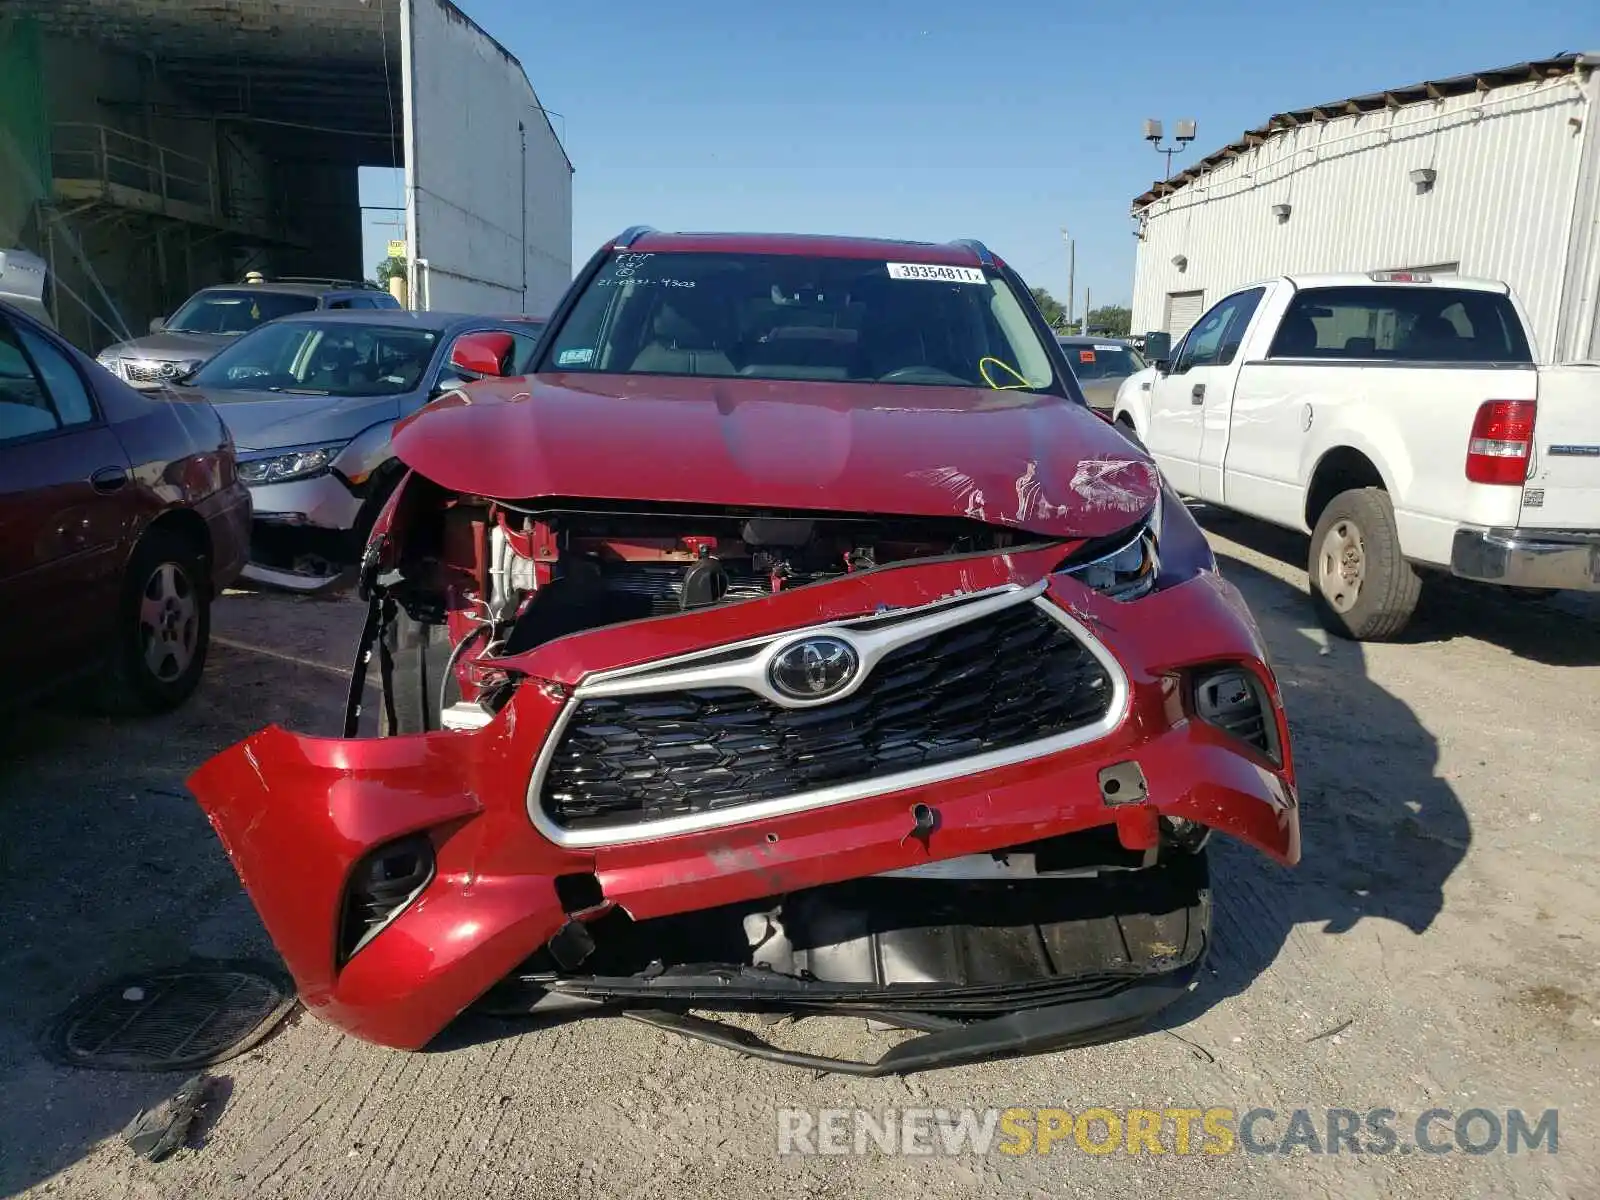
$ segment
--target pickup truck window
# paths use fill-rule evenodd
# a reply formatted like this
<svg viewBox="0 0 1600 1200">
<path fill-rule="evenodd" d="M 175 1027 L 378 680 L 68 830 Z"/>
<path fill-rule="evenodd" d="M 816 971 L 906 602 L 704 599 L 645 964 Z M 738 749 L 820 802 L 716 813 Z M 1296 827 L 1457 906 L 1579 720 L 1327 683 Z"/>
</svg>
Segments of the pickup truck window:
<svg viewBox="0 0 1600 1200">
<path fill-rule="evenodd" d="M 1246 329 L 1264 294 L 1264 288 L 1255 288 L 1226 297 L 1203 315 L 1184 339 L 1175 359 L 1174 373 L 1181 374 L 1195 367 L 1229 365 L 1238 352 Z"/>
<path fill-rule="evenodd" d="M 1491 362 L 1527 364 L 1533 360 L 1525 334 L 1509 297 L 1495 292 L 1456 288 L 1379 286 L 1306 289 L 1298 293 L 1290 304 L 1272 344 L 1268 358 L 1349 359 L 1406 362 Z"/>
</svg>

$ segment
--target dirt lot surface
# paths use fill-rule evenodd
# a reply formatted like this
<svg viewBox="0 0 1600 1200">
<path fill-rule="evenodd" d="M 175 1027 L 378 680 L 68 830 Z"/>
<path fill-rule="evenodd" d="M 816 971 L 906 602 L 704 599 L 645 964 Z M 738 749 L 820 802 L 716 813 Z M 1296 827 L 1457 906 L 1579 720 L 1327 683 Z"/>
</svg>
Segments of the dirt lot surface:
<svg viewBox="0 0 1600 1200">
<path fill-rule="evenodd" d="M 0 1196 L 377 1198 L 931 1195 L 1313 1197 L 1600 1196 L 1596 1079 L 1600 1077 L 1596 780 L 1600 780 L 1600 605 L 1585 597 L 1529 605 L 1450 586 L 1434 593 L 1410 643 L 1369 647 L 1329 641 L 1313 627 L 1303 589 L 1303 540 L 1220 517 L 1207 519 L 1224 571 L 1243 591 L 1264 627 L 1287 694 L 1302 782 L 1305 862 L 1283 871 L 1232 844 L 1216 849 L 1217 941 L 1203 985 L 1155 1032 L 1105 1047 L 887 1081 L 811 1076 L 612 1019 L 537 1028 L 468 1019 L 431 1053 L 403 1055 L 356 1042 L 302 1014 L 254 1051 L 217 1069 L 226 1095 L 187 1149 L 160 1165 L 137 1160 L 115 1135 L 139 1108 L 173 1091 L 182 1077 L 78 1072 L 46 1065 L 34 1047 L 40 1026 L 80 991 L 128 969 L 203 955 L 271 954 L 271 948 L 183 780 L 208 755 L 271 720 L 305 731 L 334 732 L 359 612 L 353 604 L 246 595 L 225 597 L 215 613 L 219 639 L 201 696 L 180 714 L 144 723 L 109 723 L 57 712 L 24 715 L 0 733 Z M 1050 1155 L 778 1157 L 776 1109 L 1020 1106 L 1276 1109 L 1257 1139 L 1283 1138 L 1291 1109 L 1395 1108 L 1402 1143 L 1423 1109 L 1559 1110 L 1559 1151 L 1372 1155 L 1090 1155 L 1062 1143 Z M 887 1042 L 859 1021 L 813 1019 L 775 1031 L 795 1048 L 876 1055 Z"/>
</svg>

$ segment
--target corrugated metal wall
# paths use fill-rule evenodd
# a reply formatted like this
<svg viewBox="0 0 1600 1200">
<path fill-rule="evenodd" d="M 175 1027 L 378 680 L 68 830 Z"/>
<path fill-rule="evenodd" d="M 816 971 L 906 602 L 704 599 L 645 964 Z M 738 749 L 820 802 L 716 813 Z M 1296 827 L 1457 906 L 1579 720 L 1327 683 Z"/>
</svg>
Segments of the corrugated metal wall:
<svg viewBox="0 0 1600 1200">
<path fill-rule="evenodd" d="M 1302 126 L 1274 137 L 1145 209 L 1144 239 L 1138 247 L 1133 312 L 1134 330 L 1162 329 L 1170 293 L 1204 290 L 1207 307 L 1239 284 L 1279 274 L 1457 264 L 1461 274 L 1505 279 L 1523 303 L 1545 362 L 1584 355 L 1589 329 L 1556 338 L 1575 221 L 1593 221 L 1600 194 L 1577 194 L 1581 158 L 1599 152 L 1600 140 L 1591 133 L 1597 81 L 1575 75 Z M 1429 166 L 1438 173 L 1432 191 L 1418 195 L 1408 173 Z M 1570 322 L 1578 289 L 1594 286 L 1578 269 L 1567 291 Z M 1291 205 L 1289 220 L 1280 223 L 1271 209 L 1282 202 Z M 1594 172 L 1587 172 L 1583 192 L 1594 193 Z M 1180 255 L 1188 260 L 1182 272 L 1171 260 Z"/>
</svg>

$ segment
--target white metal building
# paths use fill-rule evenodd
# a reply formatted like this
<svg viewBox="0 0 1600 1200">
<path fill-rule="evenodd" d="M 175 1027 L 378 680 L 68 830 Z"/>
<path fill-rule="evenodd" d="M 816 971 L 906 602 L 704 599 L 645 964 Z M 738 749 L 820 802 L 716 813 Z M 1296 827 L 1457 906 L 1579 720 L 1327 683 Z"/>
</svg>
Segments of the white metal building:
<svg viewBox="0 0 1600 1200">
<path fill-rule="evenodd" d="M 1283 273 L 1414 269 L 1495 278 L 1509 282 L 1525 309 L 1544 363 L 1600 358 L 1600 54 L 1572 54 L 1502 69 L 1437 80 L 1281 114 L 1133 201 L 1139 231 L 1132 328 L 1182 334 L 1212 304 L 1243 283 Z"/>
</svg>

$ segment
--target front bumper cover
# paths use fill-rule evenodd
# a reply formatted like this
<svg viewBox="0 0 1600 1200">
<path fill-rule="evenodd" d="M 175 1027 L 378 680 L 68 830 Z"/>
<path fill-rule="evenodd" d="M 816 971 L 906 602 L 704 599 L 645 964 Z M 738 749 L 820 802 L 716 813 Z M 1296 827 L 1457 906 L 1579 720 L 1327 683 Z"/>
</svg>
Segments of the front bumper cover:
<svg viewBox="0 0 1600 1200">
<path fill-rule="evenodd" d="M 1209 569 L 1130 605 L 1107 600 L 1068 579 L 1052 578 L 1047 595 L 1091 631 L 1128 675 L 1129 703 L 1118 727 L 1092 744 L 966 776 L 679 836 L 607 846 L 561 848 L 537 833 L 526 810 L 528 779 L 561 710 L 560 690 L 588 675 L 731 640 L 871 612 L 877 604 L 908 606 L 1008 581 L 1025 586 L 1043 577 L 1050 554 L 1039 552 L 896 567 L 735 606 L 578 634 L 541 646 L 518 662 L 529 677 L 494 721 L 477 730 L 369 740 L 303 737 L 272 726 L 210 760 L 189 781 L 313 1012 L 359 1037 L 398 1048 L 417 1049 L 564 929 L 593 915 L 567 911 L 557 888 L 561 877 L 593 877 L 610 908 L 639 922 L 796 892 L 1112 825 L 1126 846 L 1154 846 L 1160 816 L 1184 819 L 1235 836 L 1282 863 L 1295 863 L 1300 854 L 1297 797 L 1285 738 L 1281 763 L 1188 714 L 1183 697 L 1186 667 L 1242 665 L 1264 682 L 1279 728 L 1287 728 L 1258 633 L 1238 592 Z M 338 963 L 337 932 L 345 887 L 355 865 L 376 847 L 422 831 L 435 846 L 436 868 L 428 886 L 347 963 Z M 1103 768 L 1136 761 L 1149 793 L 1132 804 L 1108 804 L 1099 785 Z M 1188 983 L 1181 973 L 1140 991 L 1160 1008 Z M 1147 1010 L 1143 1000 L 1085 1019 L 1094 1025 Z M 925 806 L 937 819 L 927 836 L 912 836 L 913 815 Z M 1044 1022 L 1053 1035 L 1085 1032 L 1065 1016 Z"/>
</svg>

